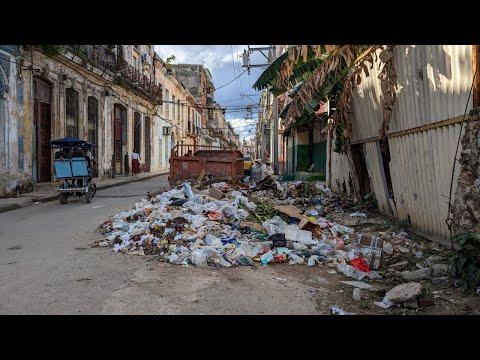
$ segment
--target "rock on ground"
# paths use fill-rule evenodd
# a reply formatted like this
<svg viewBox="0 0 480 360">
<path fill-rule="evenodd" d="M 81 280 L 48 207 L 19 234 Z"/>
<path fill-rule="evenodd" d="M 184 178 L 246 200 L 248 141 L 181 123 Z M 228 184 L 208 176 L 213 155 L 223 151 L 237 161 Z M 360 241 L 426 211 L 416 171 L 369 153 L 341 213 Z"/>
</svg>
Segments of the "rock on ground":
<svg viewBox="0 0 480 360">
<path fill-rule="evenodd" d="M 420 295 L 422 287 L 421 283 L 413 282 L 403 284 L 399 285 L 391 289 L 385 294 L 385 298 L 393 303 L 404 302 L 413 299 Z"/>
<path fill-rule="evenodd" d="M 402 272 L 402 276 L 404 280 L 411 281 L 416 281 L 429 278 L 431 276 L 432 270 L 429 268 L 423 268 L 425 269 L 421 269 L 412 271 L 406 271 Z"/>
</svg>

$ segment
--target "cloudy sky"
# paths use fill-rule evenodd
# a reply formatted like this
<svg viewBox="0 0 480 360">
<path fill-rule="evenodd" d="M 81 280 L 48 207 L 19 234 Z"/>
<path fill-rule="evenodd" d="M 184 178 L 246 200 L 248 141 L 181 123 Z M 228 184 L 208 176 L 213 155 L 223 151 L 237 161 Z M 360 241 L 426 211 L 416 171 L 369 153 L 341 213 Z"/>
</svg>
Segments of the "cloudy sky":
<svg viewBox="0 0 480 360">
<path fill-rule="evenodd" d="M 169 56 L 174 55 L 176 59 L 173 63 L 203 64 L 211 71 L 215 88 L 219 88 L 223 85 L 228 83 L 241 74 L 246 69 L 241 67 L 241 58 L 240 56 L 247 47 L 247 45 L 156 45 L 155 50 L 164 61 Z M 262 72 L 264 68 L 251 68 L 250 75 L 246 72 L 228 85 L 214 92 L 214 100 L 223 107 L 227 108 L 226 116 L 239 135 L 240 139 L 252 137 L 255 131 L 255 125 L 258 115 L 257 109 L 253 106 L 252 120 L 245 120 L 247 114 L 245 108 L 249 105 L 258 104 L 258 101 L 260 93 L 254 90 L 252 86 Z M 264 64 L 268 61 L 258 52 L 254 52 L 251 56 L 251 64 Z M 263 47 L 268 45 L 250 45 L 250 47 Z"/>
</svg>

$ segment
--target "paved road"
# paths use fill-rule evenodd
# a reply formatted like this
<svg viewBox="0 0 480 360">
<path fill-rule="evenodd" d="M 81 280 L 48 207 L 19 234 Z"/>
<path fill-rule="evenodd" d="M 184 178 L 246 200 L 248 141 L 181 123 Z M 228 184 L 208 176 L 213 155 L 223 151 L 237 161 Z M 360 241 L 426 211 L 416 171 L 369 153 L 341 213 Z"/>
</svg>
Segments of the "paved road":
<svg viewBox="0 0 480 360">
<path fill-rule="evenodd" d="M 319 286 L 317 279 L 323 270 L 318 268 L 292 267 L 288 265 L 229 268 L 218 269 L 171 266 L 158 262 L 156 258 L 119 254 L 104 248 L 88 248 L 89 244 L 102 236 L 94 231 L 98 225 L 110 216 L 131 206 L 147 192 L 167 184 L 166 175 L 156 178 L 99 191 L 91 204 L 87 204 L 82 200 L 69 201 L 67 205 L 60 205 L 58 201 L 36 205 L 0 214 L 0 314 L 271 314 L 307 314 L 326 313 L 331 304 L 327 301 L 329 291 L 328 286 Z"/>
</svg>

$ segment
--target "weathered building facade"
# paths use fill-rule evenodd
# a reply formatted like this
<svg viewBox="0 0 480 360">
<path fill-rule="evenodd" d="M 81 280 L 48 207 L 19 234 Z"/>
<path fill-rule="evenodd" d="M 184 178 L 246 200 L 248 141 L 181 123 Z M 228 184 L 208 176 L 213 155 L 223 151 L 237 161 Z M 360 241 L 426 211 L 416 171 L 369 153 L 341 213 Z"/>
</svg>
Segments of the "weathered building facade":
<svg viewBox="0 0 480 360">
<path fill-rule="evenodd" d="M 151 146 L 154 139 L 154 117 L 162 101 L 162 88 L 154 82 L 152 45 L 73 45 L 69 46 L 55 46 L 1 47 L 0 54 L 8 62 L 0 62 L 0 84 L 7 84 L 0 105 L 4 118 L 0 129 L 1 147 L 6 150 L 0 155 L 1 177 L 1 196 L 7 196 L 31 190 L 32 183 L 53 181 L 53 155 L 48 143 L 54 138 L 77 137 L 89 140 L 97 145 L 93 154 L 98 161 L 97 176 L 104 177 L 129 174 L 129 161 L 133 148 L 140 152 L 146 171 L 157 170 L 161 151 Z"/>
<path fill-rule="evenodd" d="M 202 108 L 186 86 L 175 75 L 175 71 L 168 65 L 156 54 L 155 61 L 155 75 L 156 79 L 162 86 L 164 90 L 164 104 L 159 111 L 159 115 L 164 122 L 170 127 L 171 136 L 171 140 L 166 148 L 166 163 L 168 163 L 171 148 L 176 145 L 192 145 L 192 150 L 201 140 L 201 134 L 200 130 L 201 124 Z M 180 151 L 182 154 L 187 150 L 184 146 Z"/>
</svg>

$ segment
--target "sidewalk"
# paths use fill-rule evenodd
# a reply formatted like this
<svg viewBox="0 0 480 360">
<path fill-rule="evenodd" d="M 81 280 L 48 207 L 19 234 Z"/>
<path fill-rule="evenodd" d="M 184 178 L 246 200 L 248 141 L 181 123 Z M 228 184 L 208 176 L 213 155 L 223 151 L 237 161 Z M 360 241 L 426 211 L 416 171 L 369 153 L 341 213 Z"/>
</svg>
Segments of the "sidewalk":
<svg viewBox="0 0 480 360">
<path fill-rule="evenodd" d="M 35 202 L 46 202 L 58 200 L 58 193 L 56 190 L 57 183 L 55 182 L 44 183 L 35 185 L 35 190 L 29 193 L 21 194 L 15 198 L 0 198 L 0 213 L 24 207 L 31 206 Z M 160 170 L 160 171 L 138 174 L 137 177 L 125 176 L 119 176 L 113 179 L 104 179 L 106 180 L 93 179 L 97 187 L 97 191 L 133 182 L 140 181 L 163 175 L 169 174 L 169 170 Z"/>
</svg>

